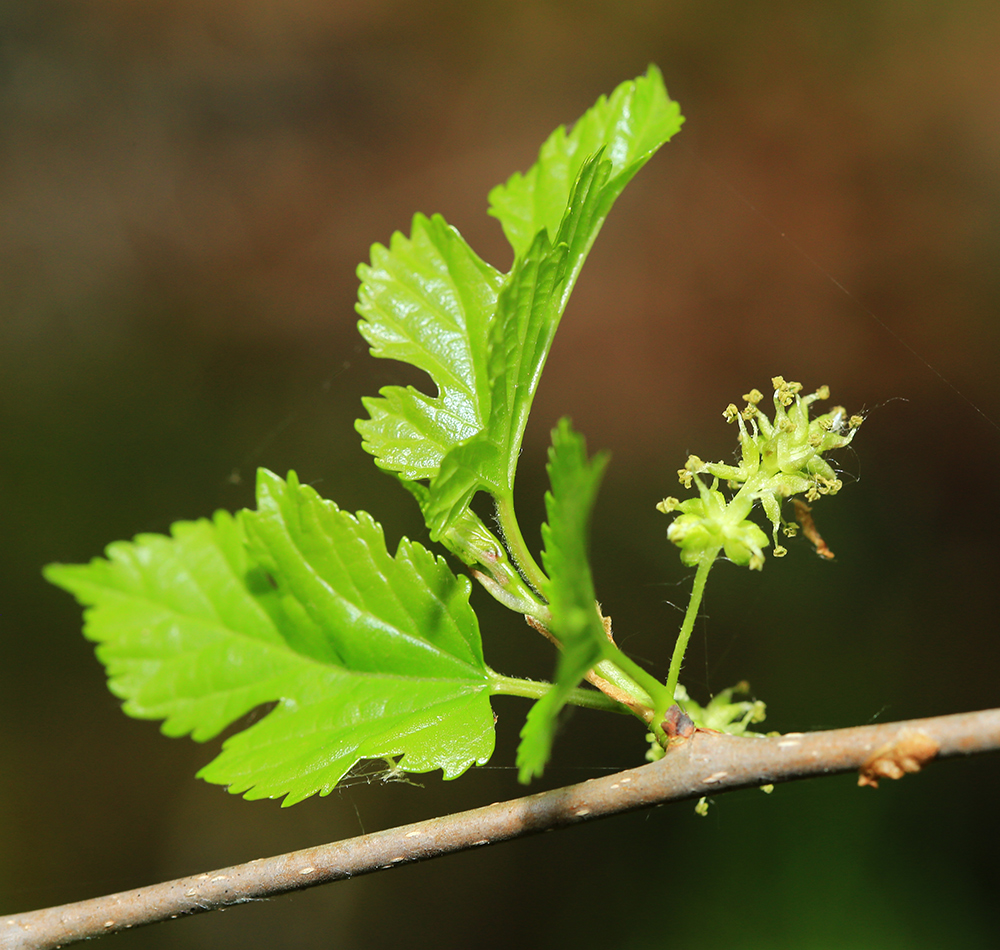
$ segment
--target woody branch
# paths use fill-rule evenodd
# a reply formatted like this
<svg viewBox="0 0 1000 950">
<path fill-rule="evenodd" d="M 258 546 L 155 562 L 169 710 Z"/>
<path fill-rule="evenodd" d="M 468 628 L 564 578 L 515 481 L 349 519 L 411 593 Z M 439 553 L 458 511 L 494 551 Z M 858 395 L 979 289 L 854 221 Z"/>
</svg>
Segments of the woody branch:
<svg viewBox="0 0 1000 950">
<path fill-rule="evenodd" d="M 1000 709 L 813 733 L 751 739 L 697 731 L 691 738 L 677 741 L 660 762 L 531 796 L 138 889 L 36 911 L 0 917 L 1 950 L 43 950 L 188 914 L 192 915 L 567 826 L 628 811 L 744 788 L 858 770 L 861 784 L 877 785 L 878 780 L 916 771 L 932 759 L 1000 750 Z"/>
</svg>

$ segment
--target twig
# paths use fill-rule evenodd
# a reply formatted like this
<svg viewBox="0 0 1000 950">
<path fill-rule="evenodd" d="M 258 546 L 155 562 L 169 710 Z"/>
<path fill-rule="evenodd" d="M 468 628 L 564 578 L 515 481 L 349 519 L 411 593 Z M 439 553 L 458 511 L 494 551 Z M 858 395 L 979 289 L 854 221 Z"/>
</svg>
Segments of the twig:
<svg viewBox="0 0 1000 950">
<path fill-rule="evenodd" d="M 1000 749 L 1000 709 L 830 731 L 763 738 L 741 738 L 701 732 L 676 744 L 659 762 L 579 784 L 477 809 L 147 887 L 37 911 L 0 917 L 0 949 L 41 950 L 185 915 L 196 914 L 620 813 L 720 792 L 854 770 L 861 772 L 861 784 L 876 784 L 878 779 L 900 777 L 904 772 L 915 771 L 932 758 L 970 754 Z"/>
</svg>

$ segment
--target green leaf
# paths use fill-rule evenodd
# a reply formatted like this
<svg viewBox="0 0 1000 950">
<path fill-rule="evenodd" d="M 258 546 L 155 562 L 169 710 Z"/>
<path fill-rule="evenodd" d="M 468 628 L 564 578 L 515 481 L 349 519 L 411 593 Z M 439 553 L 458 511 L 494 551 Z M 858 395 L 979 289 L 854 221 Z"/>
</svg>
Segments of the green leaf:
<svg viewBox="0 0 1000 950">
<path fill-rule="evenodd" d="M 574 124 L 569 133 L 562 125 L 552 133 L 540 149 L 538 162 L 524 174 L 516 173 L 505 183 L 494 188 L 489 194 L 490 214 L 498 218 L 516 255 L 523 255 L 543 228 L 553 241 L 563 217 L 572 189 L 585 162 L 601 148 L 612 165 L 608 182 L 607 208 L 646 161 L 679 130 L 684 120 L 676 103 L 669 100 L 660 71 L 651 64 L 646 75 L 619 85 L 609 97 L 603 97 Z"/>
<path fill-rule="evenodd" d="M 489 212 L 499 218 L 516 254 L 511 270 L 505 277 L 481 261 L 441 218 L 415 218 L 410 239 L 395 234 L 388 249 L 375 245 L 371 265 L 359 268 L 361 329 L 374 354 L 408 361 L 431 374 L 439 393 L 431 397 L 413 388 L 388 387 L 364 403 L 371 418 L 357 421 L 366 449 L 375 455 L 377 464 L 411 480 L 430 478 L 430 496 L 424 509 L 432 538 L 439 539 L 466 509 L 475 493 L 484 489 L 500 499 L 512 496 L 515 470 L 527 418 L 553 338 L 585 258 L 614 201 L 642 165 L 681 127 L 678 106 L 667 98 L 660 73 L 652 66 L 646 76 L 622 85 L 585 114 L 568 134 L 560 128 L 545 142 L 535 167 L 491 191 Z"/>
<path fill-rule="evenodd" d="M 446 451 L 482 430 L 490 413 L 490 384 L 487 366 L 487 336 L 504 276 L 477 257 L 458 233 L 439 214 L 429 219 L 418 214 L 413 220 L 410 238 L 394 233 L 389 249 L 376 243 L 371 249 L 371 265 L 360 265 L 359 330 L 370 345 L 372 355 L 407 362 L 429 373 L 438 389 L 438 396 L 429 396 L 412 387 L 388 386 L 379 391 L 382 398 L 367 398 L 362 401 L 371 418 L 355 423 L 364 440 L 363 447 L 375 456 L 377 465 L 411 480 L 435 476 Z"/>
<path fill-rule="evenodd" d="M 557 665 L 554 685 L 531 709 L 521 735 L 517 756 L 520 782 L 541 775 L 550 755 L 558 715 L 572 691 L 594 665 L 610 653 L 610 644 L 597 605 L 587 551 L 590 516 L 608 459 L 604 452 L 588 462 L 584 438 L 574 431 L 567 419 L 562 419 L 552 434 L 548 468 L 552 489 L 545 497 L 548 521 L 542 528 L 544 547 L 542 558 L 549 580 L 543 592 L 549 601 L 552 619 L 551 629 L 562 648 Z"/>
<path fill-rule="evenodd" d="M 456 778 L 472 764 L 488 761 L 494 745 L 489 672 L 483 661 L 477 621 L 468 603 L 470 584 L 422 547 L 403 538 L 394 557 L 387 552 L 380 526 L 364 513 L 351 516 L 290 476 L 287 482 L 261 469 L 258 481 L 258 510 L 173 526 L 171 537 L 148 535 L 109 546 L 106 557 L 84 565 L 50 565 L 45 576 L 88 606 L 85 631 L 107 669 L 111 691 L 125 700 L 125 712 L 139 718 L 162 719 L 165 734 L 208 740 L 262 703 L 278 703 L 263 719 L 226 740 L 222 753 L 198 774 L 248 798 L 282 797 L 286 806 L 317 793 L 327 794 L 360 759 L 403 756 L 398 766 L 409 773 L 442 769 L 445 778 Z"/>
<path fill-rule="evenodd" d="M 501 291 L 489 341 L 489 366 L 491 385 L 491 410 L 487 425 L 480 433 L 457 446 L 445 456 L 438 475 L 431 481 L 431 501 L 426 515 L 433 539 L 441 535 L 461 514 L 477 490 L 487 490 L 496 497 L 511 496 L 522 438 L 538 383 L 572 287 L 595 230 L 610 166 L 598 152 L 583 165 L 554 244 L 550 244 L 547 232 L 540 231 L 525 256 L 516 261 Z"/>
</svg>

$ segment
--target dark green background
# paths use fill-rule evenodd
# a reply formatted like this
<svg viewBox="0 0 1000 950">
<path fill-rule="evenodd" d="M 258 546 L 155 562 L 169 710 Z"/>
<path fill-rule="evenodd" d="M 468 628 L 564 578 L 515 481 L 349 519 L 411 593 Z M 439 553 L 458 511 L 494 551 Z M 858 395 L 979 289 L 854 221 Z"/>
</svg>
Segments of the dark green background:
<svg viewBox="0 0 1000 950">
<path fill-rule="evenodd" d="M 558 336 L 528 430 L 517 490 L 526 531 L 540 519 L 546 433 L 562 413 L 613 457 L 593 533 L 598 592 L 625 649 L 663 675 L 690 577 L 664 539 L 667 520 L 653 511 L 689 452 L 727 459 L 735 446 L 721 409 L 779 372 L 869 415 L 852 451 L 842 454 L 846 489 L 815 512 L 837 561 L 821 562 L 803 541 L 759 574 L 717 567 L 683 680 L 697 698 L 746 677 L 770 708 L 770 729 L 833 727 L 999 706 L 997 624 L 1000 421 L 1000 12 L 994 2 L 447 2 L 275 0 L 106 0 L 60 4 L 9 1 L 0 5 L 0 578 L 0 913 L 81 899 L 522 794 L 510 766 L 526 702 L 499 698 L 499 748 L 490 766 L 449 784 L 427 775 L 422 789 L 373 781 L 282 811 L 275 802 L 248 803 L 191 778 L 219 747 L 160 737 L 156 724 L 125 719 L 80 631 L 79 608 L 39 576 L 44 562 L 86 560 L 113 540 L 251 502 L 254 467 L 296 471 L 344 507 L 371 510 L 394 538 L 427 536 L 408 497 L 370 464 L 352 427 L 361 396 L 414 374 L 368 357 L 354 326 L 355 265 L 417 211 L 442 212 L 486 259 L 506 268 L 510 253 L 485 207 L 488 187 L 530 164 L 543 137 L 655 61 L 689 121 L 624 194 L 597 243 Z M 848 776 L 720 797 L 703 820 L 685 803 L 113 938 L 118 948 L 441 947 L 991 948 L 1000 945 L 997 795 L 1000 757 L 945 763 L 872 792 Z M 541 789 L 642 762 L 644 741 L 632 722 L 580 710 L 567 725 Z M 478 592 L 488 660 L 501 672 L 548 676 L 554 663 L 548 645 Z"/>
</svg>

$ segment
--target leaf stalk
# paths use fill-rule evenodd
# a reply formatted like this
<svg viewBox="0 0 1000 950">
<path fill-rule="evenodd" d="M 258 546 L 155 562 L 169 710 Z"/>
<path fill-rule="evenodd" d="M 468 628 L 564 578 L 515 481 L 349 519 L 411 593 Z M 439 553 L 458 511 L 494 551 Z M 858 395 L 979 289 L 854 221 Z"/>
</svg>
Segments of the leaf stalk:
<svg viewBox="0 0 1000 950">
<path fill-rule="evenodd" d="M 491 671 L 490 693 L 496 695 L 509 695 L 537 699 L 541 699 L 554 685 L 546 681 L 536 681 L 507 676 Z M 614 700 L 597 690 L 577 687 L 570 692 L 567 702 L 577 706 L 622 714 L 629 714 L 629 710 L 621 703 Z"/>
<path fill-rule="evenodd" d="M 496 510 L 504 541 L 514 562 L 530 585 L 540 594 L 548 580 L 547 576 L 537 563 L 525 541 L 516 517 L 512 495 L 496 496 Z"/>
</svg>

